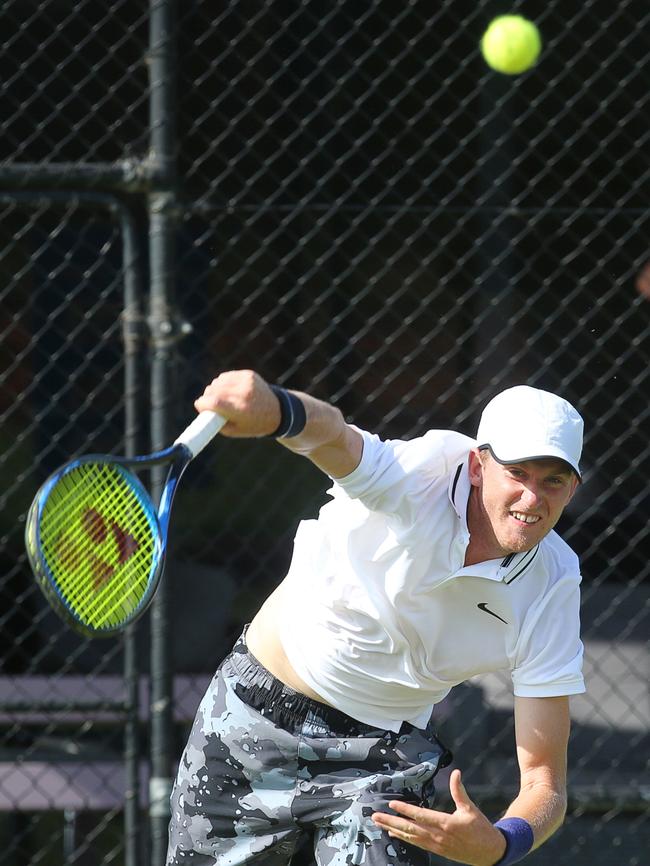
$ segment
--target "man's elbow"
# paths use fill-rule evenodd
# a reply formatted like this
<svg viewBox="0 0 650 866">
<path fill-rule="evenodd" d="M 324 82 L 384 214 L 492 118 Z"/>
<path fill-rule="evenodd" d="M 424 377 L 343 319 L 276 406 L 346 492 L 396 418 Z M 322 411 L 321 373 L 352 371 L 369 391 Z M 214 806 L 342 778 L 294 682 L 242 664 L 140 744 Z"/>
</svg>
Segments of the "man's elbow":
<svg viewBox="0 0 650 866">
<path fill-rule="evenodd" d="M 537 847 L 547 840 L 561 828 L 565 820 L 568 805 L 568 801 L 566 789 L 553 789 L 547 792 L 545 808 L 545 815 L 541 815 L 542 820 L 538 823 L 538 832 L 535 833 L 536 839 L 535 847 Z"/>
<path fill-rule="evenodd" d="M 539 847 L 560 829 L 565 820 L 568 802 L 566 787 L 554 784 L 548 780 L 542 781 L 537 780 L 523 785 L 520 794 L 529 806 L 531 819 L 530 823 L 533 827 L 535 839 L 534 849 Z"/>
<path fill-rule="evenodd" d="M 566 817 L 568 805 L 568 799 L 566 790 L 557 793 L 558 811 L 556 831 L 562 826 Z"/>
</svg>

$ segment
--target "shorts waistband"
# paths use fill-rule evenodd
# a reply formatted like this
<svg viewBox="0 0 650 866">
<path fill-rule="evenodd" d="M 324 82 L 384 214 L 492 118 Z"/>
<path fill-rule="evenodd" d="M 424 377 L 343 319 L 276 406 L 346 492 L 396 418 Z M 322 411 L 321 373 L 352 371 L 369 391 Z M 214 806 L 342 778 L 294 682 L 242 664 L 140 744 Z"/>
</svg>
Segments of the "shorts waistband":
<svg viewBox="0 0 650 866">
<path fill-rule="evenodd" d="M 372 731 L 377 735 L 377 728 L 355 719 L 335 708 L 306 696 L 287 685 L 277 678 L 255 658 L 246 645 L 246 626 L 226 660 L 231 666 L 239 681 L 235 687 L 238 697 L 247 704 L 287 730 L 296 730 L 308 722 L 310 727 L 350 736 L 362 736 Z M 394 732 L 386 731 L 391 738 L 397 736 Z"/>
</svg>

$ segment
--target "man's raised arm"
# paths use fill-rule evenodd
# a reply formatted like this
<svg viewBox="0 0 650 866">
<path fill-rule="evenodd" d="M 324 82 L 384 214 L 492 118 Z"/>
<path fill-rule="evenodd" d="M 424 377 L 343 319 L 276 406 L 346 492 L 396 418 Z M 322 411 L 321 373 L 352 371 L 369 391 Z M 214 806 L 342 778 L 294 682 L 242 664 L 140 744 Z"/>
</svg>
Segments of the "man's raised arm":
<svg viewBox="0 0 650 866">
<path fill-rule="evenodd" d="M 351 473 L 358 465 L 362 456 L 363 442 L 361 434 L 345 422 L 341 413 L 336 407 L 301 392 L 295 392 L 269 385 L 261 376 L 250 370 L 238 370 L 221 373 L 205 388 L 203 395 L 193 404 L 199 412 L 208 410 L 220 413 L 227 421 L 221 431 L 224 436 L 254 438 L 274 435 L 283 446 L 296 453 L 307 457 L 324 472 L 336 479 Z"/>
</svg>

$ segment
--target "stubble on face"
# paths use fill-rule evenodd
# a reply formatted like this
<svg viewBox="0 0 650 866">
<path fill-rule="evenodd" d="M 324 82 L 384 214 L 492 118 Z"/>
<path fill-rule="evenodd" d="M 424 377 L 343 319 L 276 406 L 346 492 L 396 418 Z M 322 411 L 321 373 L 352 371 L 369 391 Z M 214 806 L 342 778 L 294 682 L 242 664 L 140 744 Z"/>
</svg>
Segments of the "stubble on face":
<svg viewBox="0 0 650 866">
<path fill-rule="evenodd" d="M 534 548 L 555 526 L 576 487 L 577 479 L 562 461 L 547 458 L 515 464 L 499 464 L 487 451 L 470 457 L 470 474 L 472 485 L 467 514 L 470 533 L 471 564 L 480 560 L 497 558 L 513 553 L 522 553 Z"/>
</svg>

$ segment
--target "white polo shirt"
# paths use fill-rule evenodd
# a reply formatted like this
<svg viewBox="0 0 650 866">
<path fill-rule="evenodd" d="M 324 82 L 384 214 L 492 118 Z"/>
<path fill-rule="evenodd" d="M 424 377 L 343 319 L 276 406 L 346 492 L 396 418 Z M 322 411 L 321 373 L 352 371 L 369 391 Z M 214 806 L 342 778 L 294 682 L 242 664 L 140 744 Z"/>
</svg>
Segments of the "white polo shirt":
<svg viewBox="0 0 650 866">
<path fill-rule="evenodd" d="M 554 531 L 531 551 L 463 567 L 469 536 L 466 515 L 470 486 L 467 459 L 474 440 L 453 431 L 431 431 L 414 441 L 382 441 L 376 436 L 360 430 L 365 441 L 360 465 L 330 490 L 333 499 L 321 508 L 318 519 L 302 521 L 297 531 L 292 561 L 286 580 L 285 613 L 280 636 L 290 662 L 304 681 L 327 701 L 355 719 L 396 731 L 404 720 L 424 728 L 435 704 L 444 698 L 452 687 L 479 673 L 510 670 L 515 695 L 529 697 L 569 695 L 584 691 L 579 623 L 579 566 L 577 557 Z"/>
</svg>

